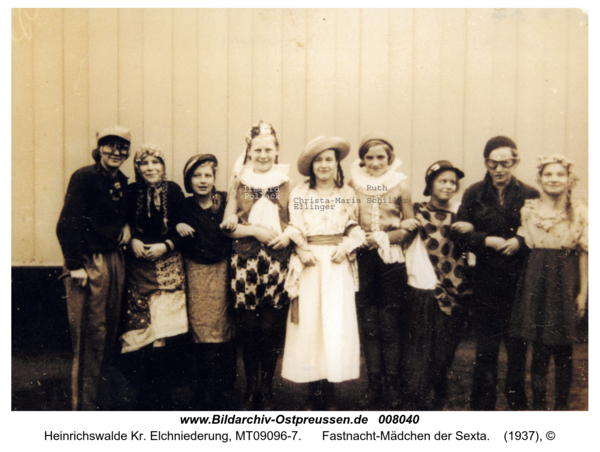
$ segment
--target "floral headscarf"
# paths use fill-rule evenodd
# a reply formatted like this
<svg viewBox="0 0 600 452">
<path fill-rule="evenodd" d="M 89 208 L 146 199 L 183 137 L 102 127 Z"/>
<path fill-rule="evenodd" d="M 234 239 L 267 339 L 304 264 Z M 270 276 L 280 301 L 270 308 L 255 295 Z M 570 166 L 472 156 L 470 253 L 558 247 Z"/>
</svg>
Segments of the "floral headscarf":
<svg viewBox="0 0 600 452">
<path fill-rule="evenodd" d="M 134 160 L 134 165 L 136 181 L 146 183 L 139 169 L 139 166 L 143 159 L 149 156 L 158 158 L 161 162 L 164 170 L 162 180 L 166 181 L 167 178 L 166 173 L 166 168 L 164 154 L 161 148 L 155 145 L 151 144 L 145 144 L 139 147 L 135 153 Z"/>
<path fill-rule="evenodd" d="M 162 212 L 164 226 L 163 233 L 168 229 L 167 220 L 167 193 L 168 189 L 166 171 L 165 159 L 162 149 L 155 145 L 149 144 L 144 144 L 135 152 L 134 161 L 135 177 L 139 185 L 138 192 L 136 210 L 136 218 L 138 218 L 142 211 L 144 205 L 146 205 L 148 217 L 151 217 L 151 206 L 153 203 L 157 211 Z M 149 156 L 155 157 L 160 160 L 163 166 L 163 173 L 161 181 L 154 183 L 148 183 L 143 177 L 139 167 L 142 161 Z"/>
</svg>

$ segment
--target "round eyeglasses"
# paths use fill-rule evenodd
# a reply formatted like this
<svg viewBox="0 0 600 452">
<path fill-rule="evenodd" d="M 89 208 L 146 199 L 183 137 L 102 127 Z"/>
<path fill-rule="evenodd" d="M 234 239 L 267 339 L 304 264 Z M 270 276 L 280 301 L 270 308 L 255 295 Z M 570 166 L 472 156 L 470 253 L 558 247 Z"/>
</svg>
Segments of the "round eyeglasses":
<svg viewBox="0 0 600 452">
<path fill-rule="evenodd" d="M 499 164 L 500 165 L 504 168 L 510 168 L 514 166 L 517 162 L 519 160 L 516 158 L 512 158 L 501 160 L 496 160 L 488 158 L 486 159 L 485 160 L 485 164 L 488 169 L 492 169 L 493 170 L 497 168 Z"/>
</svg>

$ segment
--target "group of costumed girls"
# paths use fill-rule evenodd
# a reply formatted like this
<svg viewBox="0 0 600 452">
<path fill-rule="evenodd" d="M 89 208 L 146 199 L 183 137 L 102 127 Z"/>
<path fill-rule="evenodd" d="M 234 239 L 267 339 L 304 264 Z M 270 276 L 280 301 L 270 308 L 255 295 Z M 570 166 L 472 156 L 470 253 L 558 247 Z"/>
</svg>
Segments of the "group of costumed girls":
<svg viewBox="0 0 600 452">
<path fill-rule="evenodd" d="M 64 254 L 68 304 L 76 354 L 73 369 L 74 409 L 97 409 L 98 376 L 115 363 L 88 350 L 110 341 L 92 328 L 108 321 L 111 338 L 120 330 L 120 367 L 133 388 L 137 409 L 171 409 L 168 391 L 182 375 L 195 383 L 189 408 L 210 409 L 235 408 L 236 348 L 241 347 L 246 386 L 241 409 L 277 409 L 273 380 L 278 360 L 283 350 L 281 377 L 294 383 L 308 383 L 307 410 L 336 409 L 333 384 L 359 378 L 361 346 L 365 358 L 368 382 L 356 402 L 360 409 L 443 409 L 448 395 L 447 376 L 468 314 L 475 334 L 476 352 L 471 409 L 495 409 L 499 342 L 504 340 L 509 358 L 505 392 L 512 409 L 546 409 L 546 382 L 550 358 L 554 358 L 556 377 L 554 409 L 567 409 L 573 370 L 573 348 L 587 304 L 587 208 L 570 195 L 576 179 L 572 163 L 562 156 L 540 158 L 537 169 L 541 193 L 517 180 L 512 173 L 519 163 L 516 144 L 507 137 L 493 137 L 484 148 L 485 179 L 467 188 L 458 213 L 451 202 L 465 173 L 444 159 L 431 165 L 425 175 L 425 202 L 413 204 L 405 175 L 397 171 L 401 164 L 389 139 L 371 134 L 362 139 L 346 185 L 340 162 L 350 154 L 350 142 L 338 137 L 318 137 L 308 143 L 297 161 L 298 172 L 308 179 L 292 189 L 287 166 L 279 163 L 279 142 L 272 126 L 261 121 L 246 133 L 246 148 L 237 161 L 228 193 L 215 190 L 218 162 L 212 153 L 190 157 L 183 170 L 186 199 L 179 185 L 167 180 L 164 151 L 153 145 L 142 145 L 134 155 L 135 182 L 125 188 L 125 179 L 118 169 L 129 155 L 130 132 L 120 126 L 98 133 L 98 147 L 93 153 L 96 164 L 73 174 L 57 230 Z M 104 283 L 102 258 L 116 268 L 126 268 L 126 277 L 111 283 L 110 295 L 97 295 L 93 288 Z M 528 343 L 533 351 L 531 370 L 533 401 L 528 405 L 524 387 L 525 357 Z M 85 303 L 111 303 L 111 317 L 95 321 Z M 106 188 L 106 202 L 93 206 L 85 195 Z M 469 267 L 466 253 L 474 253 L 477 265 Z M 123 289 L 122 307 L 111 301 Z M 84 227 L 93 246 L 85 249 Z M 129 243 L 123 260 L 118 247 Z M 101 250 L 102 239 L 111 246 Z"/>
</svg>

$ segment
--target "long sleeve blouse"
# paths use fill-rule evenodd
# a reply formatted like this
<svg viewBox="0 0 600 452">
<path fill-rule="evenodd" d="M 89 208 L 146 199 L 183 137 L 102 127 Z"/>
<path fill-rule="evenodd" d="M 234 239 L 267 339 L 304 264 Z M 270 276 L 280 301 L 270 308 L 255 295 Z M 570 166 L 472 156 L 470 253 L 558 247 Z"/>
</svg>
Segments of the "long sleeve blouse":
<svg viewBox="0 0 600 452">
<path fill-rule="evenodd" d="M 351 169 L 352 178 L 348 185 L 353 188 L 356 194 L 356 201 L 359 206 L 359 217 L 358 221 L 362 229 L 366 232 L 382 231 L 387 233 L 390 244 L 400 244 L 404 238 L 404 234 L 400 229 L 400 224 L 403 219 L 402 204 L 408 202 L 406 175 L 395 171 L 402 164 L 397 158 L 385 174 L 377 177 L 371 176 L 365 168 L 360 166 L 360 159 L 354 162 Z"/>
<path fill-rule="evenodd" d="M 217 192 L 212 207 L 205 209 L 201 207 L 193 196 L 188 197 L 184 200 L 182 209 L 180 215 L 180 222 L 185 223 L 192 227 L 196 231 L 192 237 L 183 237 L 181 240 L 182 254 L 197 263 L 206 265 L 218 263 L 229 257 L 231 252 L 231 239 L 221 230 L 220 225 L 223 220 L 224 212 L 226 205 L 226 192 Z"/>
</svg>

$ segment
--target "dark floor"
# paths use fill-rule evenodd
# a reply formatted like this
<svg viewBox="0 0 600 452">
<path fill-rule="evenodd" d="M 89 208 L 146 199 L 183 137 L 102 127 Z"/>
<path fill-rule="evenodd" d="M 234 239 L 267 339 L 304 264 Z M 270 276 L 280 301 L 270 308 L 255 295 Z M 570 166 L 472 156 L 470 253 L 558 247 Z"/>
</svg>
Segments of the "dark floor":
<svg viewBox="0 0 600 452">
<path fill-rule="evenodd" d="M 12 267 L 12 389 L 12 411 L 51 410 L 70 410 L 70 372 L 72 355 L 63 285 L 57 280 L 62 271 L 59 267 Z M 449 374 L 449 398 L 445 409 L 455 411 L 468 410 L 475 348 L 467 333 L 456 354 L 454 362 Z M 574 346 L 574 376 L 569 406 L 569 410 L 588 410 L 588 343 L 582 343 Z M 294 384 L 277 376 L 275 380 L 275 394 L 279 410 L 296 411 L 305 410 L 307 393 L 307 385 Z M 358 397 L 366 388 L 366 372 L 363 360 L 361 367 L 361 378 L 336 385 L 337 410 L 355 410 Z M 189 403 L 194 391 L 193 379 L 170 390 L 169 398 L 178 409 L 190 409 Z M 506 366 L 506 355 L 502 349 L 499 364 L 498 410 L 508 410 L 507 403 L 502 391 Z M 243 366 L 238 355 L 236 390 L 238 398 L 242 396 L 244 384 Z M 553 405 L 553 368 L 551 363 L 548 393 L 548 407 Z M 117 400 L 117 406 L 126 409 L 128 405 Z M 528 380 L 527 393 L 531 395 Z M 587 337 L 587 330 L 581 336 Z"/>
<path fill-rule="evenodd" d="M 36 350 L 13 348 L 12 365 L 12 409 L 16 411 L 39 410 L 70 410 L 70 378 L 71 352 L 61 350 L 40 348 Z M 449 377 L 450 394 L 445 410 L 458 411 L 468 410 L 472 368 L 475 354 L 474 344 L 470 341 L 463 341 L 457 352 Z M 569 410 L 588 410 L 588 344 L 579 344 L 574 347 L 574 377 L 569 406 Z M 275 394 L 278 402 L 277 409 L 284 411 L 299 411 L 305 409 L 306 385 L 295 384 L 276 376 L 275 383 Z M 360 379 L 346 382 L 336 385 L 337 410 L 355 410 L 358 395 L 364 391 L 366 383 L 364 361 Z M 185 410 L 193 391 L 190 383 L 173 388 L 171 398 L 175 406 Z M 236 383 L 237 392 L 241 399 L 244 381 L 241 359 L 237 359 L 239 376 Z M 506 366 L 506 357 L 503 350 L 500 357 L 500 381 L 499 388 L 503 388 L 503 378 Z M 507 410 L 507 402 L 500 389 L 497 404 L 497 410 Z M 550 369 L 548 406 L 552 407 L 553 399 L 552 364 Z M 530 397 L 529 381 L 526 388 Z"/>
</svg>

